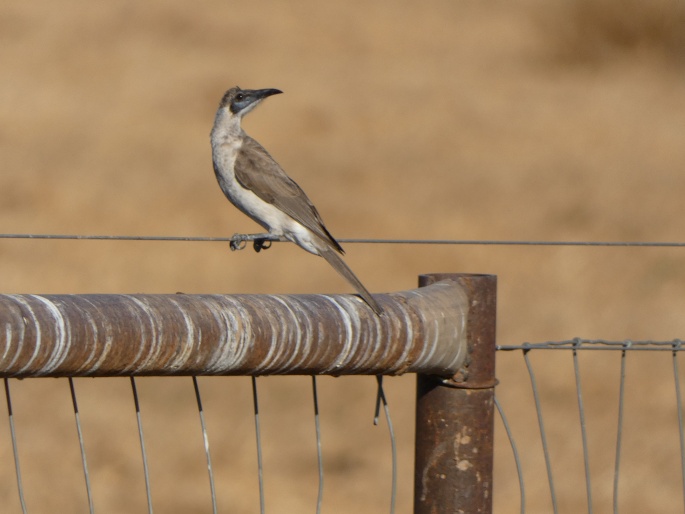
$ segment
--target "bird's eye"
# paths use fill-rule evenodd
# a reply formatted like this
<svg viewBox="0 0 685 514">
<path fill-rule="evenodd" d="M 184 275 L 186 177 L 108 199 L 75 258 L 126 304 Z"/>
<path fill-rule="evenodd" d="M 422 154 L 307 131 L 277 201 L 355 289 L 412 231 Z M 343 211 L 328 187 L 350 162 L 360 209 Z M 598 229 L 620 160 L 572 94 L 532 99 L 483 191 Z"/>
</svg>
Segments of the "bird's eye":
<svg viewBox="0 0 685 514">
<path fill-rule="evenodd" d="M 238 93 L 235 98 L 237 99 L 235 100 L 241 101 L 245 99 L 244 94 L 240 93 Z"/>
</svg>

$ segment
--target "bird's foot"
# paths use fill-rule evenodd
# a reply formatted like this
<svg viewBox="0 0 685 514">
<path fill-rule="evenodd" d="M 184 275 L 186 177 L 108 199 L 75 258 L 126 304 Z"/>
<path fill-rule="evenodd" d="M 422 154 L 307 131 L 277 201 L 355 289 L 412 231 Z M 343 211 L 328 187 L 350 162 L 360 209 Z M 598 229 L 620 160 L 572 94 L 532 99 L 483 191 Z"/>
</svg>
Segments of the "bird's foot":
<svg viewBox="0 0 685 514">
<path fill-rule="evenodd" d="M 254 250 L 257 252 L 270 248 L 273 241 L 280 241 L 281 237 L 267 233 L 261 234 L 235 234 L 231 237 L 230 244 L 231 251 L 241 250 L 245 248 L 247 241 L 252 241 Z"/>
<path fill-rule="evenodd" d="M 234 234 L 230 240 L 230 247 L 231 251 L 243 250 L 246 246 L 247 236 L 249 235 L 243 234 Z"/>
<path fill-rule="evenodd" d="M 262 250 L 266 250 L 270 248 L 272 243 L 272 241 L 268 239 L 259 238 L 254 240 L 253 245 L 254 250 L 258 253 Z"/>
<path fill-rule="evenodd" d="M 241 250 L 245 248 L 246 244 L 245 240 L 240 239 L 236 239 L 236 236 L 233 236 L 230 241 L 230 247 L 231 251 Z"/>
</svg>

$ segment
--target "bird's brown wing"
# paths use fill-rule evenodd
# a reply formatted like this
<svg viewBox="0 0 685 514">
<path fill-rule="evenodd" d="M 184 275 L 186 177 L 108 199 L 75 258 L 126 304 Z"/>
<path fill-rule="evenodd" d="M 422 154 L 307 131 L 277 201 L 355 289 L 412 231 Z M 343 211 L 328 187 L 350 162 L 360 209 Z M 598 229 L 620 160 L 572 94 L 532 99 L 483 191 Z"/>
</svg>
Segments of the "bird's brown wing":
<svg viewBox="0 0 685 514">
<path fill-rule="evenodd" d="M 237 157 L 234 168 L 236 178 L 243 187 L 250 190 L 260 198 L 281 210 L 325 241 L 329 243 L 340 253 L 344 253 L 340 246 L 327 230 L 317 210 L 301 188 L 286 174 L 280 166 L 258 142 L 250 137 L 246 136 Z"/>
</svg>

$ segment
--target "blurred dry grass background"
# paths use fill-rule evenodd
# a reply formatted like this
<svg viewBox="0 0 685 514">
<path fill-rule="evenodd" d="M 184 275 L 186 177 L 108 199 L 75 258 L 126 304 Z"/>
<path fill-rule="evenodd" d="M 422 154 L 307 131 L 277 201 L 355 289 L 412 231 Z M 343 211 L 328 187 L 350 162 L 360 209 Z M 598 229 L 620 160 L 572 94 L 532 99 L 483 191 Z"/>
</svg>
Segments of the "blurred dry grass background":
<svg viewBox="0 0 685 514">
<path fill-rule="evenodd" d="M 676 0 L 447 1 L 249 2 L 61 2 L 5 0 L 0 8 L 0 192 L 0 232 L 153 235 L 228 235 L 257 228 L 223 198 L 212 174 L 208 136 L 217 102 L 227 87 L 279 87 L 287 94 L 267 100 L 244 124 L 308 193 L 337 237 L 575 240 L 683 240 L 682 192 L 685 188 L 685 92 L 684 63 L 685 7 Z M 419 272 L 490 272 L 499 275 L 499 341 L 505 343 L 584 337 L 669 339 L 682 336 L 685 277 L 683 250 L 347 245 L 348 261 L 372 292 L 413 288 Z M 0 243 L 1 291 L 48 293 L 213 293 L 344 292 L 348 287 L 323 262 L 287 244 L 263 253 L 230 253 L 222 243 L 60 242 L 5 240 Z M 386 511 L 389 482 L 385 429 L 372 428 L 373 379 L 322 379 L 322 416 L 327 474 L 325 512 Z M 39 380 L 13 383 L 30 512 L 87 512 L 66 383 Z M 622 483 L 622 512 L 674 512 L 681 509 L 676 438 L 653 434 L 674 417 L 667 358 L 642 356 L 631 363 L 628 451 Z M 158 512 L 208 512 L 208 491 L 190 380 L 146 379 L 140 385 L 151 460 L 155 504 Z M 98 512 L 144 512 L 144 493 L 128 382 L 112 380 L 78 380 L 78 388 Z M 316 493 L 308 378 L 262 380 L 269 513 L 311 511 Z M 257 511 L 249 380 L 201 380 L 222 511 Z M 566 513 L 585 507 L 571 371 L 562 356 L 538 356 L 559 473 L 560 504 Z M 589 393 L 597 508 L 610 509 L 617 366 L 614 358 L 584 355 L 584 385 Z M 504 355 L 499 359 L 500 395 L 525 448 L 536 441 L 534 419 L 519 358 Z M 388 380 L 405 475 L 411 475 L 413 379 Z M 496 513 L 518 512 L 517 481 L 498 427 Z M 18 512 L 6 423 L 0 423 L 0 500 L 3 512 Z M 542 463 L 534 452 L 526 452 L 529 512 L 549 512 Z M 410 512 L 411 476 L 401 479 L 400 512 Z"/>
</svg>

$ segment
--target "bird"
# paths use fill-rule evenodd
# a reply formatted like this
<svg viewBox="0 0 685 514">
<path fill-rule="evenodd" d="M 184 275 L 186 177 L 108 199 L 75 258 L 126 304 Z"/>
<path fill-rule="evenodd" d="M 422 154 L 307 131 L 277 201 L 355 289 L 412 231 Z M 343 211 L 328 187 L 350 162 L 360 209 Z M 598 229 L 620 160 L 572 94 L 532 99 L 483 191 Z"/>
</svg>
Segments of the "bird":
<svg viewBox="0 0 685 514">
<path fill-rule="evenodd" d="M 245 133 L 241 126 L 242 119 L 266 98 L 281 93 L 280 89 L 242 89 L 237 86 L 227 90 L 221 99 L 210 135 L 214 171 L 221 190 L 233 205 L 268 231 L 267 234 L 237 235 L 232 238 L 232 249 L 240 248 L 233 245 L 233 241 L 254 241 L 255 251 L 270 247 L 270 241 L 283 239 L 293 242 L 308 252 L 322 257 L 353 286 L 359 295 L 377 315 L 382 315 L 382 308 L 343 260 L 344 250 L 326 227 L 318 211 L 299 185 L 285 173 L 283 169 L 260 143 Z"/>
</svg>

